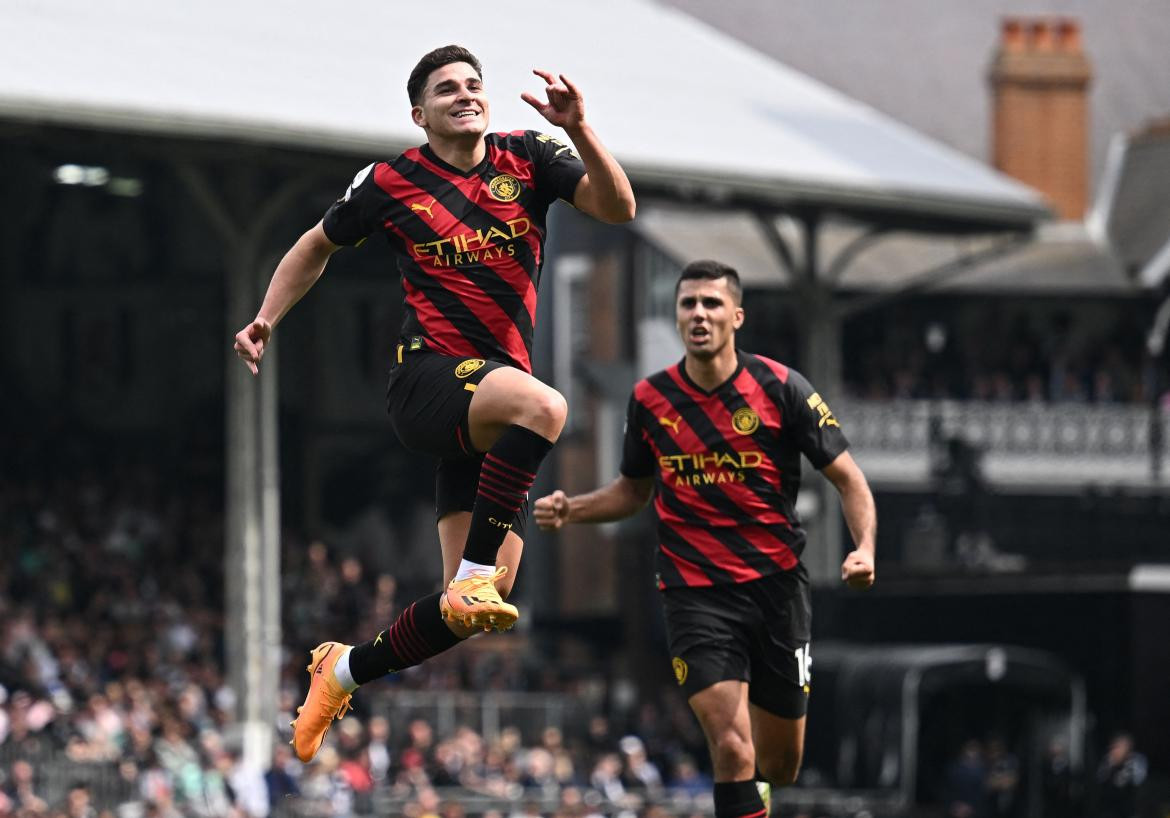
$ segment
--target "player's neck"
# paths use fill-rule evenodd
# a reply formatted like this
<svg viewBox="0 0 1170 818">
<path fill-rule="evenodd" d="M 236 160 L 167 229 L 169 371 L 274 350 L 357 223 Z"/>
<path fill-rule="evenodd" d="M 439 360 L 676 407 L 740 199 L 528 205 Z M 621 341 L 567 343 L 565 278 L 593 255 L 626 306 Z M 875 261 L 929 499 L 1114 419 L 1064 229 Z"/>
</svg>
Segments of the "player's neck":
<svg viewBox="0 0 1170 818">
<path fill-rule="evenodd" d="M 480 164 L 486 155 L 486 144 L 482 136 L 478 135 L 473 138 L 447 139 L 430 135 L 428 142 L 432 151 L 441 159 L 448 164 L 463 171 L 468 171 Z"/>
<path fill-rule="evenodd" d="M 735 372 L 738 366 L 738 359 L 734 346 L 728 343 L 727 347 L 711 358 L 700 359 L 690 354 L 686 355 L 685 360 L 686 373 L 693 383 L 709 393 L 727 381 Z"/>
</svg>

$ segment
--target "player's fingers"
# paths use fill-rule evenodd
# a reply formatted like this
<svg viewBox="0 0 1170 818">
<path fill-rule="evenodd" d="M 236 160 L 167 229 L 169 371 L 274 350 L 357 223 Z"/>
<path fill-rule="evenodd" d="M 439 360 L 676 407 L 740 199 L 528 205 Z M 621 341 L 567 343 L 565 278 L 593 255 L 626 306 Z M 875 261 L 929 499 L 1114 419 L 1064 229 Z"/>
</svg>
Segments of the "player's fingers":
<svg viewBox="0 0 1170 818">
<path fill-rule="evenodd" d="M 245 330 L 236 335 L 234 347 L 240 357 L 245 360 L 257 360 L 257 353 L 256 346 L 248 336 Z"/>
<path fill-rule="evenodd" d="M 560 74 L 559 77 L 564 86 L 571 95 L 576 98 L 580 98 L 581 94 L 577 86 L 570 81 L 564 74 Z"/>
<path fill-rule="evenodd" d="M 542 111 L 546 104 L 528 92 L 521 93 L 521 99 L 533 107 L 538 111 Z"/>
<path fill-rule="evenodd" d="M 554 75 L 550 72 L 539 69 L 533 69 L 533 73 L 544 80 L 550 86 L 554 84 L 555 80 Z"/>
</svg>

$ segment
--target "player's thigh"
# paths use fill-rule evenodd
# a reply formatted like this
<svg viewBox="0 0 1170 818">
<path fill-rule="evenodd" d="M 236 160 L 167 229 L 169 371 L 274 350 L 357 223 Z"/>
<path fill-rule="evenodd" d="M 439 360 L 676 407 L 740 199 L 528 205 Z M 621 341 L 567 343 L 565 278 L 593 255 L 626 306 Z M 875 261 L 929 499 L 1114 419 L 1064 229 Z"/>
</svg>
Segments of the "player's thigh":
<svg viewBox="0 0 1170 818">
<path fill-rule="evenodd" d="M 520 369 L 507 366 L 499 366 L 484 374 L 473 395 L 468 413 L 468 425 L 471 443 L 477 451 L 486 452 L 509 425 L 521 425 L 551 440 L 556 440 L 564 424 L 567 408 L 564 398 L 556 390 Z"/>
<path fill-rule="evenodd" d="M 806 720 L 804 716 L 795 719 L 778 716 L 752 703 L 750 709 L 751 730 L 755 749 L 757 766 L 765 779 L 776 786 L 786 786 L 794 783 L 800 768 L 803 754 Z"/>
<path fill-rule="evenodd" d="M 793 720 L 802 718 L 807 713 L 807 699 L 811 689 L 811 594 L 806 572 L 799 568 L 769 576 L 743 586 L 754 606 L 750 646 L 751 680 L 749 695 L 751 703 L 776 716 Z"/>
<path fill-rule="evenodd" d="M 438 520 L 438 530 L 442 553 L 444 569 L 444 587 L 451 582 L 457 572 L 463 553 L 471 520 L 470 512 L 450 512 Z M 523 541 L 520 536 L 513 532 L 508 532 L 496 558 L 496 566 L 507 566 L 508 572 L 496 582 L 496 586 L 503 598 L 507 598 L 513 587 L 523 549 Z"/>
<path fill-rule="evenodd" d="M 727 681 L 746 682 L 750 680 L 750 632 L 744 624 L 747 600 L 736 586 L 670 588 L 662 592 L 662 598 L 668 645 L 676 681 L 688 699 L 718 683 Z"/>
</svg>

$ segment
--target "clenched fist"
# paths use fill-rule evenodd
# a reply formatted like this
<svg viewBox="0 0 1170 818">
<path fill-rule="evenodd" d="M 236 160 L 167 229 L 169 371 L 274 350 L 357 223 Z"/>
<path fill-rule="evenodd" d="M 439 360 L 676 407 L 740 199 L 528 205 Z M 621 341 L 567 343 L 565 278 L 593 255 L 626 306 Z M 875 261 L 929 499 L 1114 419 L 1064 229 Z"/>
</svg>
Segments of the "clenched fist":
<svg viewBox="0 0 1170 818">
<path fill-rule="evenodd" d="M 534 518 L 540 528 L 544 530 L 558 530 L 567 522 L 569 507 L 568 499 L 565 493 L 559 489 L 550 494 L 537 500 L 533 507 Z"/>
<path fill-rule="evenodd" d="M 873 585 L 875 577 L 874 563 L 872 554 L 868 551 L 858 549 L 849 553 L 843 562 L 841 572 L 842 581 L 846 583 L 848 587 L 859 590 L 867 589 Z"/>
</svg>

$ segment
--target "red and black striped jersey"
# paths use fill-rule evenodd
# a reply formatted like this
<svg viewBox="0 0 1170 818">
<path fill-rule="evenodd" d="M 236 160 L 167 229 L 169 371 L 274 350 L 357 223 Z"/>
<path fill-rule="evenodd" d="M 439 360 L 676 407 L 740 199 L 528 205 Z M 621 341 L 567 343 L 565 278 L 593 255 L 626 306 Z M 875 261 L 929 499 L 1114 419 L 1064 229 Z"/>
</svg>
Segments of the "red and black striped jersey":
<svg viewBox="0 0 1170 818">
<path fill-rule="evenodd" d="M 794 509 L 800 484 L 802 452 L 818 470 L 832 462 L 849 445 L 829 407 L 800 373 L 765 357 L 738 351 L 738 366 L 731 378 L 709 393 L 689 379 L 683 361 L 636 383 L 629 405 L 621 472 L 632 479 L 654 476 L 659 545 L 657 563 L 659 587 L 702 586 L 747 582 L 797 566 L 806 536 Z"/>
<path fill-rule="evenodd" d="M 322 221 L 329 240 L 340 245 L 357 245 L 374 232 L 383 231 L 393 249 L 403 287 L 406 313 L 402 330 L 402 340 L 420 338 L 427 349 L 455 357 L 477 357 L 504 362 L 531 373 L 531 352 L 548 207 L 559 197 L 571 202 L 578 183 L 585 173 L 584 165 L 567 144 L 532 130 L 486 135 L 486 158 L 466 173 L 441 160 L 427 145 L 408 150 L 390 162 L 377 162 L 359 171 L 346 193 L 329 208 Z"/>
</svg>

